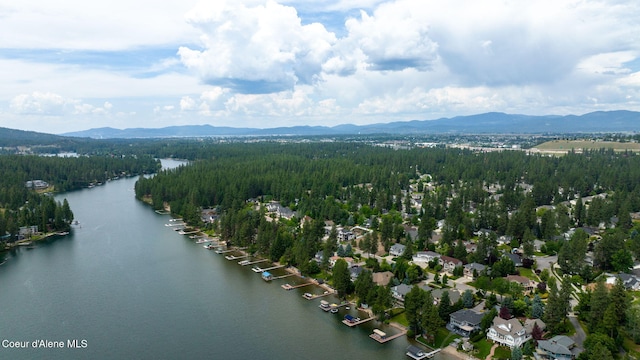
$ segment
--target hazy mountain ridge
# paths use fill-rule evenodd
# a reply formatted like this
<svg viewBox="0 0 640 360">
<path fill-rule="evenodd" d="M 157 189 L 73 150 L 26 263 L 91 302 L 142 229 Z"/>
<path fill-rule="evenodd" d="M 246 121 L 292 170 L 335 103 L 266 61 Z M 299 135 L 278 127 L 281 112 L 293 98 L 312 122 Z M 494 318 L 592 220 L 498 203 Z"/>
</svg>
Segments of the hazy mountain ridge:
<svg viewBox="0 0 640 360">
<path fill-rule="evenodd" d="M 308 135 L 346 135 L 369 134 L 419 134 L 456 133 L 467 134 L 500 133 L 504 134 L 515 133 L 576 133 L 640 131 L 640 112 L 621 110 L 617 111 L 599 111 L 578 116 L 574 115 L 559 116 L 555 115 L 537 116 L 499 113 L 495 112 L 433 120 L 417 120 L 361 125 L 344 124 L 331 127 L 321 126 L 304 126 L 282 127 L 262 129 L 254 128 L 216 127 L 209 125 L 190 125 L 159 128 L 134 128 L 126 129 L 100 128 L 62 134 L 63 136 L 101 138 L 147 138 L 172 137 L 229 136 Z"/>
</svg>

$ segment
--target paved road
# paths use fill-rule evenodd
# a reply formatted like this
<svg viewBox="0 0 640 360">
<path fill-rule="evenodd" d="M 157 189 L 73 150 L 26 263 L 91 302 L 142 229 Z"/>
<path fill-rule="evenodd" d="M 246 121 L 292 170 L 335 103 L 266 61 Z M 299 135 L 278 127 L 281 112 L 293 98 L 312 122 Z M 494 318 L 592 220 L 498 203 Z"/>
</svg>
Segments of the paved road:
<svg viewBox="0 0 640 360">
<path fill-rule="evenodd" d="M 546 269 L 550 269 L 551 265 L 549 264 L 553 263 L 557 263 L 557 255 L 551 255 L 553 256 L 548 256 L 536 257 L 536 261 L 538 268 L 538 269 L 542 270 L 546 268 Z"/>
<path fill-rule="evenodd" d="M 576 332 L 572 337 L 572 338 L 576 343 L 576 344 L 579 348 L 584 349 L 584 348 L 583 344 L 586 338 L 586 334 L 583 329 L 576 316 L 574 315 L 569 315 L 568 317 L 574 327 L 576 331 Z"/>
</svg>

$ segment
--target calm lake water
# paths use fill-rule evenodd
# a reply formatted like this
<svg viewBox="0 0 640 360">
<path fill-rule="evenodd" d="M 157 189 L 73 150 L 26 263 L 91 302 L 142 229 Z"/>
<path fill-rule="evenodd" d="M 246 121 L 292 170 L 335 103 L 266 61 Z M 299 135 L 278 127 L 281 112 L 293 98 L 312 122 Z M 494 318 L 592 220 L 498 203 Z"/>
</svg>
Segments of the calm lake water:
<svg viewBox="0 0 640 360">
<path fill-rule="evenodd" d="M 69 236 L 36 244 L 34 249 L 20 248 L 4 255 L 4 262 L 0 270 L 0 359 L 72 359 L 76 358 L 107 359 L 203 359 L 406 359 L 405 350 L 409 343 L 405 336 L 380 345 L 368 336 L 379 325 L 375 321 L 351 329 L 340 322 L 347 309 L 336 315 L 321 311 L 318 307 L 320 300 L 305 300 L 301 294 L 320 290 L 307 287 L 289 291 L 283 290 L 280 285 L 295 279 L 283 279 L 267 283 L 247 266 L 241 266 L 166 227 L 170 217 L 156 214 L 151 208 L 134 199 L 135 177 L 110 182 L 99 187 L 58 195 L 57 200 L 68 199 L 76 218 L 80 223 Z M 28 348 L 10 350 L 8 341 L 17 342 Z M 178 162 L 162 162 L 166 166 L 176 166 Z M 382 328 L 391 334 L 394 329 Z"/>
</svg>

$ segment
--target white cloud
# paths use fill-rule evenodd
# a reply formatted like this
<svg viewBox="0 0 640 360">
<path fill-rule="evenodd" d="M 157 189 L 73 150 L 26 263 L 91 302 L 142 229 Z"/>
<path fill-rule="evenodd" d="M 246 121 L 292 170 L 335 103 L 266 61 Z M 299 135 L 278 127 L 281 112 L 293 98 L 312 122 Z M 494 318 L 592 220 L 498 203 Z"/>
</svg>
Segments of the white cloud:
<svg viewBox="0 0 640 360">
<path fill-rule="evenodd" d="M 55 115 L 62 115 L 69 109 L 75 108 L 74 104 L 78 101 L 70 99 L 66 99 L 59 95 L 49 92 L 41 92 L 37 91 L 30 94 L 21 94 L 14 97 L 11 101 L 10 107 L 15 113 L 22 114 Z"/>
<path fill-rule="evenodd" d="M 187 20 L 202 32 L 201 40 L 202 50 L 180 47 L 178 53 L 184 65 L 198 73 L 205 83 L 226 87 L 241 93 L 267 93 L 291 89 L 298 83 L 312 83 L 336 38 L 319 24 L 302 25 L 295 9 L 269 1 L 262 5 L 250 7 L 236 2 L 219 1 L 202 4 L 187 15 Z"/>
</svg>

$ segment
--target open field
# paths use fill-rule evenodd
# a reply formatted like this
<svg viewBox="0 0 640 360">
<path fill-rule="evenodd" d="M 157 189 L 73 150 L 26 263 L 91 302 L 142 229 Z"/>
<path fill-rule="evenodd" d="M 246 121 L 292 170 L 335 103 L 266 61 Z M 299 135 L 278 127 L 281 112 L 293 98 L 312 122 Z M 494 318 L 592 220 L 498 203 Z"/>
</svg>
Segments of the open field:
<svg viewBox="0 0 640 360">
<path fill-rule="evenodd" d="M 616 151 L 623 151 L 627 150 L 629 151 L 640 152 L 640 143 L 624 142 L 598 141 L 580 140 L 553 140 L 538 145 L 529 150 L 532 152 L 564 154 L 574 149 L 576 152 L 580 152 L 585 149 L 591 150 L 604 148 L 608 149 L 612 149 Z"/>
</svg>

